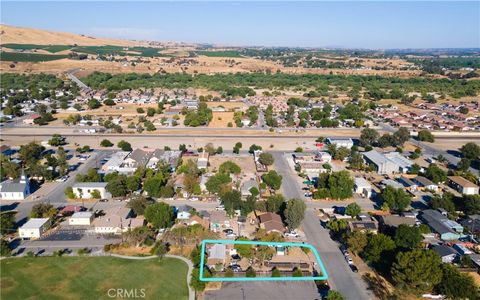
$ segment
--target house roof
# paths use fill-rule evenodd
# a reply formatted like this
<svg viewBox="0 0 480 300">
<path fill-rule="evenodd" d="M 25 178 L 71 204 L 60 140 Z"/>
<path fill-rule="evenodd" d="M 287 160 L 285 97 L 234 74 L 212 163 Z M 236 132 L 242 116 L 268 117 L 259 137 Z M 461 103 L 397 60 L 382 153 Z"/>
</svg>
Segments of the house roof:
<svg viewBox="0 0 480 300">
<path fill-rule="evenodd" d="M 464 178 L 460 176 L 449 176 L 448 178 L 453 182 L 465 188 L 470 187 L 478 187 L 478 186 Z"/>
<path fill-rule="evenodd" d="M 26 183 L 21 183 L 20 184 L 19 179 L 12 180 L 14 181 L 9 180 L 2 182 L 0 188 L 0 192 L 11 192 L 9 193 L 16 192 L 24 192 L 26 187 Z"/>
<path fill-rule="evenodd" d="M 432 181 L 425 177 L 421 176 L 418 176 L 414 178 L 414 182 L 415 181 L 419 184 L 425 187 L 428 186 L 436 185 L 436 184 L 432 182 Z"/>
<path fill-rule="evenodd" d="M 37 229 L 41 227 L 50 220 L 48 219 L 50 218 L 31 218 L 22 226 L 20 227 L 23 229 Z"/>
<path fill-rule="evenodd" d="M 146 151 L 142 149 L 138 148 L 137 148 L 127 157 L 133 160 L 139 165 L 146 165 L 150 158 L 152 154 L 152 151 Z"/>
<path fill-rule="evenodd" d="M 384 224 L 388 226 L 394 227 L 398 227 L 398 226 L 403 224 L 411 226 L 415 225 L 415 218 L 398 216 L 399 215 L 388 215 L 384 216 L 380 216 L 380 221 Z"/>
<path fill-rule="evenodd" d="M 221 259 L 221 260 L 225 259 L 226 253 L 226 245 L 224 244 L 214 244 L 208 251 L 208 258 L 211 259 Z"/>
<path fill-rule="evenodd" d="M 285 228 L 284 227 L 281 217 L 277 214 L 276 214 L 269 212 L 259 216 L 260 222 L 264 227 L 267 232 L 272 231 L 274 231 L 283 232 Z"/>
<path fill-rule="evenodd" d="M 105 188 L 108 183 L 106 182 L 77 182 L 71 187 L 74 188 Z"/>
<path fill-rule="evenodd" d="M 451 247 L 444 245 L 436 245 L 431 249 L 434 251 L 441 257 L 448 256 L 454 254 L 458 254 L 458 252 L 456 251 Z"/>
<path fill-rule="evenodd" d="M 228 220 L 227 216 L 225 211 L 221 210 L 223 211 L 214 211 L 210 212 L 210 222 L 213 223 L 223 223 L 227 220 Z"/>
<path fill-rule="evenodd" d="M 440 234 L 450 233 L 457 234 L 459 234 L 452 229 L 452 226 L 458 225 L 461 226 L 461 225 L 455 222 L 450 220 L 439 212 L 435 210 L 427 209 L 422 212 L 421 216 L 434 231 Z"/>
<path fill-rule="evenodd" d="M 354 180 L 355 185 L 358 187 L 367 188 L 371 188 L 371 184 L 365 178 L 361 177 L 355 177 Z"/>
<path fill-rule="evenodd" d="M 73 218 L 86 218 L 90 219 L 92 217 L 93 213 L 91 212 L 86 211 L 84 212 L 76 212 L 70 217 Z"/>
</svg>

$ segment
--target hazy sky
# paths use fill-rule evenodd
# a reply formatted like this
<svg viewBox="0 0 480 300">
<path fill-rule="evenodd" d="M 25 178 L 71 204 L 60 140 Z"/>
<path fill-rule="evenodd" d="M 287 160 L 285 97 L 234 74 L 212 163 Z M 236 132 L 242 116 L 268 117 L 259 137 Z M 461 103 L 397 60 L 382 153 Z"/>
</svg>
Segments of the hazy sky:
<svg viewBox="0 0 480 300">
<path fill-rule="evenodd" d="M 391 2 L 393 1 L 313 2 L 194 2 L 85 2 L 61 1 L 49 2 L 1 1 L 1 22 L 5 24 L 117 38 L 163 40 L 234 45 L 290 46 L 299 47 L 347 47 L 370 48 L 417 48 L 480 47 L 480 2 L 439 1 Z"/>
</svg>

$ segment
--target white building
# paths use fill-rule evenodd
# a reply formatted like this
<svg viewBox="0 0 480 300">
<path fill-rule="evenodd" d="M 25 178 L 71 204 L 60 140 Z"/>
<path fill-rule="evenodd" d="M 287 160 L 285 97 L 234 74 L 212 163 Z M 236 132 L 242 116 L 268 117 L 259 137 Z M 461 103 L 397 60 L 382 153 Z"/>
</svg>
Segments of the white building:
<svg viewBox="0 0 480 300">
<path fill-rule="evenodd" d="M 327 152 L 323 152 L 321 151 L 316 154 L 315 160 L 319 161 L 323 163 L 331 163 L 332 159 L 332 156 Z"/>
<path fill-rule="evenodd" d="M 50 225 L 49 218 L 31 218 L 30 220 L 18 229 L 19 235 L 20 238 L 25 239 L 36 239 L 40 238 Z"/>
<path fill-rule="evenodd" d="M 370 183 L 367 180 L 362 177 L 355 177 L 354 182 L 354 192 L 363 196 L 367 198 L 370 198 L 372 194 L 372 187 Z"/>
<path fill-rule="evenodd" d="M 354 144 L 352 139 L 350 138 L 327 138 L 326 141 L 329 144 L 334 144 L 338 147 L 336 148 L 344 147 L 350 149 L 352 148 Z"/>
<path fill-rule="evenodd" d="M 200 169 L 206 169 L 208 166 L 209 155 L 207 151 L 206 153 L 204 149 L 203 152 L 199 154 L 197 161 L 197 167 Z"/>
<path fill-rule="evenodd" d="M 393 161 L 389 159 L 382 154 L 375 150 L 372 150 L 368 152 L 364 152 L 363 155 L 368 165 L 369 164 L 373 164 L 376 168 L 378 174 L 392 174 L 399 171 L 399 166 Z"/>
<path fill-rule="evenodd" d="M 0 184 L 0 198 L 3 200 L 24 200 L 30 193 L 30 189 L 29 180 L 22 171 L 21 178 L 14 180 L 7 180 L 1 183 Z"/>
<path fill-rule="evenodd" d="M 77 212 L 73 214 L 68 220 L 69 225 L 75 226 L 76 225 L 91 225 L 92 222 L 94 218 L 94 216 L 92 212 Z"/>
<path fill-rule="evenodd" d="M 92 195 L 92 192 L 97 191 L 100 193 L 100 198 L 103 199 L 107 198 L 111 198 L 111 194 L 106 191 L 107 182 L 76 182 L 72 187 L 74 193 L 77 198 L 83 199 L 87 199 L 94 198 Z"/>
</svg>

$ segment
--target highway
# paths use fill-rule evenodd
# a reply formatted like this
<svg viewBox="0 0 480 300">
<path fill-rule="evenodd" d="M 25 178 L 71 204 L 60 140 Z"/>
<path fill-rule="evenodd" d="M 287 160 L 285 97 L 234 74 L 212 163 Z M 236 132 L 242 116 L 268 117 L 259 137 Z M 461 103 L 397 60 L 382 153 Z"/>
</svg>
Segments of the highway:
<svg viewBox="0 0 480 300">
<path fill-rule="evenodd" d="M 367 291 L 367 287 L 358 273 L 353 273 L 349 267 L 343 255 L 339 249 L 339 245 L 330 238 L 329 231 L 321 226 L 319 219 L 313 210 L 307 209 L 302 225 L 308 242 L 316 248 L 326 268 L 329 278 L 328 280 L 332 288 L 341 292 L 348 300 L 366 300 L 374 298 Z M 283 194 L 288 198 L 295 198 L 304 199 L 301 187 L 299 186 L 296 173 L 291 169 L 283 154 L 277 152 L 273 154 L 275 159 L 275 168 L 279 174 L 283 176 L 282 187 Z"/>
</svg>

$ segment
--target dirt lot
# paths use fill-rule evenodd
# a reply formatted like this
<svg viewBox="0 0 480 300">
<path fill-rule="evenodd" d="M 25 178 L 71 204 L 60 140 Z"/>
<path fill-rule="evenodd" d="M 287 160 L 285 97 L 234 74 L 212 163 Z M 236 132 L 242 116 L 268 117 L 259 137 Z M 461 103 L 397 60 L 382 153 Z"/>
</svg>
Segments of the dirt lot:
<svg viewBox="0 0 480 300">
<path fill-rule="evenodd" d="M 245 156 L 241 155 L 243 156 L 211 156 L 209 159 L 210 166 L 209 170 L 215 172 L 213 171 L 217 171 L 219 166 L 224 162 L 228 161 L 232 161 L 236 163 L 242 170 L 243 173 L 255 173 L 255 165 L 252 156 Z"/>
<path fill-rule="evenodd" d="M 213 117 L 211 121 L 208 126 L 208 127 L 215 128 L 223 128 L 228 127 L 228 123 L 231 123 L 233 127 L 234 125 L 235 127 L 234 122 L 233 116 L 234 118 L 234 113 L 232 112 L 213 112 Z"/>
</svg>

